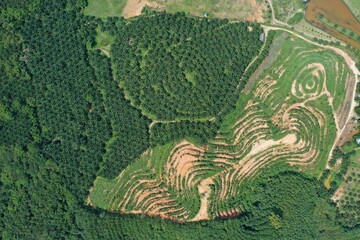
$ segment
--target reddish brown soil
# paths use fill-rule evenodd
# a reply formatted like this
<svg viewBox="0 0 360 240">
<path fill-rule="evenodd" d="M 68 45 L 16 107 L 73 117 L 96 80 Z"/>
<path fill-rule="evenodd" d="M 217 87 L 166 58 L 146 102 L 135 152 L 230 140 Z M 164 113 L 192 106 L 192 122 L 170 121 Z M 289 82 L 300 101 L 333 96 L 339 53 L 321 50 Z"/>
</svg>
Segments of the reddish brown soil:
<svg viewBox="0 0 360 240">
<path fill-rule="evenodd" d="M 357 48 L 360 48 L 360 43 L 352 39 L 333 28 L 327 25 L 317 18 L 319 14 L 323 15 L 324 17 L 328 19 L 332 22 L 352 31 L 360 36 L 360 23 L 347 6 L 343 1 L 339 0 L 311 0 L 307 5 L 306 14 L 305 16 L 307 21 L 334 36 L 348 43 Z"/>
</svg>

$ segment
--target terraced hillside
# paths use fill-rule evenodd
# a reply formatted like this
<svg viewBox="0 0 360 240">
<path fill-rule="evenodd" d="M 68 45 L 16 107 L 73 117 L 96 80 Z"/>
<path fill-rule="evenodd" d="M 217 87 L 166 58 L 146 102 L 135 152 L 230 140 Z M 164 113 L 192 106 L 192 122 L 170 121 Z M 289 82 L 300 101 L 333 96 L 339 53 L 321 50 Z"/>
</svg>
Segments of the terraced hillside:
<svg viewBox="0 0 360 240">
<path fill-rule="evenodd" d="M 266 168 L 289 166 L 316 176 L 325 168 L 327 160 L 339 130 L 345 122 L 340 118 L 346 95 L 345 89 L 347 82 L 353 79 L 345 61 L 333 52 L 306 43 L 298 38 L 289 36 L 282 44 L 280 51 L 272 65 L 261 74 L 249 95 L 242 93 L 235 110 L 226 116 L 216 137 L 208 145 L 196 146 L 188 141 L 172 142 L 148 150 L 135 162 L 129 166 L 114 179 L 97 178 L 88 199 L 90 205 L 115 212 L 151 215 L 181 221 L 194 221 L 233 216 L 241 213 L 243 205 L 235 200 L 241 195 L 242 183 Z"/>
</svg>

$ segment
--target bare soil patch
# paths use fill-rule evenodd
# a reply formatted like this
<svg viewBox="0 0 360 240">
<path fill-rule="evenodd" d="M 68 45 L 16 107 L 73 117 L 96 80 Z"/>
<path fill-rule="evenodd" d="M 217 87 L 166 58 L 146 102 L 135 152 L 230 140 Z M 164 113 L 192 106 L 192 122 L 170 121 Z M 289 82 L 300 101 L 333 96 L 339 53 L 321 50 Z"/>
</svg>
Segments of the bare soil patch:
<svg viewBox="0 0 360 240">
<path fill-rule="evenodd" d="M 341 198 L 345 191 L 345 186 L 343 185 L 344 186 L 340 186 L 336 191 L 332 198 L 333 201 L 339 200 Z"/>
<path fill-rule="evenodd" d="M 348 116 L 351 110 L 351 107 L 353 99 L 353 91 L 356 85 L 356 81 L 355 76 L 351 75 L 350 75 L 347 80 L 346 83 L 346 94 L 345 99 L 343 104 L 339 106 L 340 107 L 336 110 L 336 114 L 338 118 L 338 123 L 340 128 L 343 128 L 346 122 Z"/>
<path fill-rule="evenodd" d="M 198 190 L 201 197 L 201 204 L 200 209 L 198 213 L 191 221 L 208 220 L 209 218 L 208 210 L 209 204 L 209 199 L 211 191 L 210 185 L 213 184 L 213 180 L 210 178 L 209 178 L 202 180 L 198 187 Z"/>
<path fill-rule="evenodd" d="M 124 8 L 123 12 L 123 16 L 126 18 L 130 18 L 136 16 L 141 15 L 141 12 L 144 7 L 147 6 L 154 8 L 160 8 L 160 6 L 159 4 L 155 2 L 151 2 L 146 0 L 128 0 L 128 1 Z"/>
<path fill-rule="evenodd" d="M 340 135 L 338 140 L 336 144 L 338 146 L 342 146 L 346 144 L 347 142 L 351 141 L 354 135 L 358 133 L 357 124 L 356 120 L 354 120 L 354 121 L 350 119 L 350 121 L 348 121 L 343 130 L 341 135 Z M 347 115 L 344 116 L 347 117 Z"/>
<path fill-rule="evenodd" d="M 262 23 L 265 21 L 264 18 L 264 13 L 267 9 L 265 4 L 263 3 L 259 3 L 255 1 L 257 0 L 247 0 L 247 4 L 250 4 L 252 11 L 253 9 L 252 14 L 245 18 L 245 20 L 250 21 L 252 21 Z"/>
<path fill-rule="evenodd" d="M 167 180 L 169 184 L 177 189 L 182 189 L 182 187 L 191 188 L 197 183 L 190 175 L 195 171 L 193 169 L 199 160 L 199 159 L 203 154 L 205 150 L 204 148 L 199 148 L 189 142 L 185 140 L 175 146 L 172 152 L 165 165 L 165 174 L 164 176 Z M 182 184 L 185 180 L 185 187 Z"/>
</svg>

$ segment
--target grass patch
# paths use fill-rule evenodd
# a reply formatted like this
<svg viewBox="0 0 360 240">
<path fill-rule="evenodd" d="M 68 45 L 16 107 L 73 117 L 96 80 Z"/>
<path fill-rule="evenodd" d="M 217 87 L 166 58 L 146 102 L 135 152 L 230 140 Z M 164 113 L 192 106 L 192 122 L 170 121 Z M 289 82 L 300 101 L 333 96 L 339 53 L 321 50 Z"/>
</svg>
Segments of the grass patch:
<svg viewBox="0 0 360 240">
<path fill-rule="evenodd" d="M 197 83 L 195 77 L 196 79 L 196 72 L 194 71 L 191 72 L 187 71 L 185 73 L 185 78 L 193 85 L 191 86 L 196 86 Z"/>
<path fill-rule="evenodd" d="M 96 34 L 95 40 L 96 42 L 95 49 L 99 49 L 104 54 L 108 57 L 110 57 L 111 48 L 111 44 L 115 41 L 116 37 L 111 35 L 109 32 L 104 32 L 100 30 L 100 27 L 97 27 L 96 30 L 97 36 Z"/>
<path fill-rule="evenodd" d="M 96 48 L 100 48 L 99 49 L 106 47 L 110 45 L 115 41 L 116 37 L 111 35 L 109 34 L 111 33 L 101 31 L 99 27 L 97 28 L 96 29 L 97 34 L 96 37 Z"/>
<path fill-rule="evenodd" d="M 90 0 L 88 1 L 88 5 L 84 10 L 84 15 L 88 15 L 93 16 L 104 19 L 111 16 L 122 16 L 122 13 L 125 6 L 127 2 L 127 0 Z"/>
</svg>

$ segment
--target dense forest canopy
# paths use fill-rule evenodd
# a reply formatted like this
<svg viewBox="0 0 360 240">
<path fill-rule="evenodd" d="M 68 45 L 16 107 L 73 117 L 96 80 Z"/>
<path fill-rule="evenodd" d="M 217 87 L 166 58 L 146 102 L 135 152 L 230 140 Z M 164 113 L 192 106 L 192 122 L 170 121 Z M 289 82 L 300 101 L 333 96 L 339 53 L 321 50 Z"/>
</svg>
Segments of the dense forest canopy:
<svg viewBox="0 0 360 240">
<path fill-rule="evenodd" d="M 237 23 L 230 23 L 225 20 L 212 20 L 187 17 L 183 14 L 159 14 L 155 16 L 136 19 L 128 24 L 112 46 L 112 53 L 114 64 L 115 76 L 121 83 L 127 96 L 132 100 L 133 104 L 143 109 L 144 113 L 153 118 L 169 120 L 182 119 L 205 118 L 213 117 L 220 112 L 225 104 L 235 102 L 234 91 L 239 84 L 243 84 L 240 80 L 246 67 L 254 56 L 259 52 L 262 45 L 259 36 L 262 30 L 258 24 L 251 24 L 243 22 Z"/>
<path fill-rule="evenodd" d="M 276 176 L 269 176 L 269 180 L 256 179 L 250 183 L 244 192 L 243 199 L 239 199 L 246 208 L 245 213 L 233 219 L 193 223 L 183 225 L 163 220 L 113 214 L 93 209 L 85 205 L 88 191 L 97 175 L 112 178 L 133 159 L 150 146 L 149 119 L 145 116 L 126 99 L 117 81 L 113 80 L 109 59 L 92 49 L 99 20 L 83 16 L 81 11 L 88 3 L 84 0 L 8 0 L 0 2 L 0 17 L 2 24 L 0 28 L 0 77 L 0 239 L 270 239 L 296 237 L 303 239 L 319 238 L 328 239 L 340 236 L 344 239 L 355 239 L 360 233 L 358 228 L 351 228 L 346 225 L 339 225 L 335 206 L 328 203 L 326 195 L 317 181 L 291 172 Z M 233 79 L 225 84 L 234 89 L 240 76 L 233 71 L 238 68 L 242 71 L 260 45 L 256 40 L 250 44 L 255 49 L 248 49 L 249 54 L 237 67 L 229 62 L 237 60 L 229 55 L 227 66 Z M 224 24 L 224 31 L 220 37 L 229 32 L 229 41 L 236 39 L 235 35 L 247 30 L 244 24 L 235 24 L 232 31 L 231 25 L 215 21 L 213 26 Z M 134 49 L 128 53 L 138 61 L 122 62 L 119 58 L 114 64 L 133 64 L 137 70 L 140 62 L 140 49 Z M 176 19 L 180 18 L 195 24 L 196 20 L 179 15 L 162 14 L 153 18 Z M 207 113 L 213 114 L 220 109 L 213 98 L 208 106 Z M 185 63 L 189 70 L 199 71 L 199 79 L 204 78 L 202 70 Z M 112 20 L 120 29 L 124 29 L 124 19 Z M 120 48 L 124 35 L 120 35 L 114 51 Z M 143 104 L 141 98 L 133 96 L 134 105 Z M 138 37 L 134 47 L 147 42 Z M 143 27 L 136 22 L 128 28 Z M 132 81 L 125 78 L 124 89 Z M 328 207 L 326 212 L 319 210 L 324 204 Z M 254 25 L 254 37 L 260 29 Z M 195 110 L 190 108 L 190 116 L 194 116 Z M 201 57 L 195 61 L 205 61 L 206 57 Z M 229 101 L 226 96 L 219 101 Z M 174 68 L 174 73 L 183 74 Z M 135 75 L 133 80 L 137 81 L 139 76 Z M 185 85 L 184 91 L 192 86 Z M 203 47 L 201 41 L 196 47 Z M 224 92 L 218 91 L 213 97 Z M 171 116 L 168 111 L 163 116 Z M 116 75 L 124 70 L 118 69 Z M 294 200 L 298 205 L 293 208 Z M 139 17 L 139 22 L 146 21 Z M 198 21 L 199 26 L 205 22 Z M 254 39 L 250 33 L 249 40 Z"/>
</svg>

